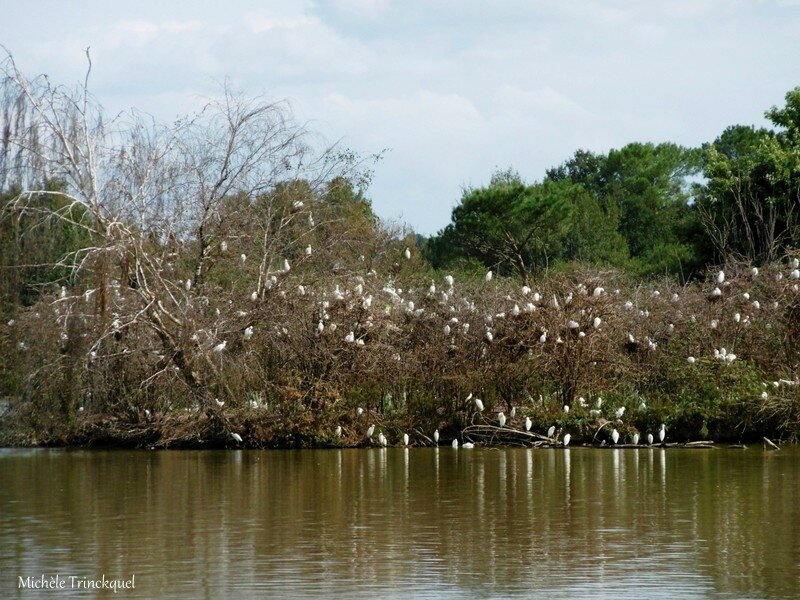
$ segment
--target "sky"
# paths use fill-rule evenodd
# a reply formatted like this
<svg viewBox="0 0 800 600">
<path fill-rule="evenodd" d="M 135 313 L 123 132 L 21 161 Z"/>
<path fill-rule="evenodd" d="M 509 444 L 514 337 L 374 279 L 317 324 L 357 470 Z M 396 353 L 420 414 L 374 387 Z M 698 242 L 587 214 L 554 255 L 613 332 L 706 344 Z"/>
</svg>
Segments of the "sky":
<svg viewBox="0 0 800 600">
<path fill-rule="evenodd" d="M 786 92 L 800 84 L 800 0 L 412 0 L 170 0 L 126 2 L 88 0 L 0 0 L 0 40 L 27 75 L 47 73 L 54 82 L 73 83 L 82 80 L 86 66 L 83 48 L 91 47 L 93 93 L 111 114 L 134 106 L 166 122 L 195 109 L 208 97 L 218 95 L 223 81 L 247 94 L 288 100 L 296 118 L 322 137 L 368 156 L 385 150 L 368 193 L 376 213 L 385 220 L 405 223 L 421 234 L 432 234 L 447 225 L 464 189 L 487 184 L 494 171 L 514 167 L 527 182 L 541 179 L 546 169 L 565 162 L 578 148 L 602 153 L 633 141 L 674 142 L 692 147 L 712 140 L 731 124 L 767 125 L 762 113 L 772 105 L 782 105 Z"/>
</svg>

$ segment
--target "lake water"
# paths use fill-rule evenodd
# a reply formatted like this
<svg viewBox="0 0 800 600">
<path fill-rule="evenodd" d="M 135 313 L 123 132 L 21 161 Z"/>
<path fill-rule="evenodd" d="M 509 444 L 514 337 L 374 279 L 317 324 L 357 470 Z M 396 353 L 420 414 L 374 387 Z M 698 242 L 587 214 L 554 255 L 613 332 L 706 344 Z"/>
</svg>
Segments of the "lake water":
<svg viewBox="0 0 800 600">
<path fill-rule="evenodd" d="M 761 598 L 800 597 L 800 450 L 794 447 L 768 453 L 756 445 L 747 450 L 618 449 L 372 449 L 301 451 L 118 451 L 0 450 L 0 597 L 213 598 L 233 597 L 368 598 Z M 107 580 L 134 580 L 135 589 L 88 593 L 69 589 L 80 580 L 99 580 L 104 574 Z M 20 588 L 20 577 L 40 580 L 57 574 L 67 586 L 56 593 Z"/>
</svg>

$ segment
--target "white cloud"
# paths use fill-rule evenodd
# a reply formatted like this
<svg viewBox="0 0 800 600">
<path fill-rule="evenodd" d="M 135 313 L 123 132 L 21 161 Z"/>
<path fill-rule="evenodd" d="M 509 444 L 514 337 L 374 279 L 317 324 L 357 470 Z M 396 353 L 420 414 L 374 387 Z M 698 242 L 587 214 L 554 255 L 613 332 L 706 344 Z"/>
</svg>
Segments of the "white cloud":
<svg viewBox="0 0 800 600">
<path fill-rule="evenodd" d="M 389 0 L 333 0 L 333 5 L 340 11 L 348 15 L 361 19 L 375 19 L 389 7 Z"/>
</svg>

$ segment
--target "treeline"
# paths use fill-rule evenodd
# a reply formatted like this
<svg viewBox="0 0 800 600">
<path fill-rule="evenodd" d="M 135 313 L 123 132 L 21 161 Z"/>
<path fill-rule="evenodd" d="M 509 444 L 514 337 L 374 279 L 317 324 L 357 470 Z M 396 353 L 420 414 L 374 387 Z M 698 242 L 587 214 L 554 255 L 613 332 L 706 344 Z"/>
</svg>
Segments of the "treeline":
<svg viewBox="0 0 800 600">
<path fill-rule="evenodd" d="M 547 269 L 574 262 L 623 269 L 641 277 L 670 275 L 685 281 L 702 274 L 708 265 L 737 261 L 766 265 L 800 242 L 800 87 L 787 93 L 785 106 L 765 112 L 774 127 L 769 129 L 738 125 L 727 128 L 715 141 L 698 148 L 685 148 L 672 143 L 632 143 L 604 154 L 580 150 L 563 164 L 548 171 L 541 182 L 525 183 L 512 169 L 496 173 L 487 187 L 465 190 L 459 204 L 453 210 L 451 224 L 429 239 L 421 240 L 425 256 L 435 268 L 450 268 L 459 264 L 479 264 L 525 280 Z"/>
<path fill-rule="evenodd" d="M 318 148 L 284 105 L 227 93 L 199 112 L 166 127 L 136 113 L 109 120 L 85 88 L 56 87 L 47 78 L 27 79 L 9 59 L 4 66 L 0 176 L 3 183 L 0 254 L 0 443 L 238 446 L 358 445 L 369 441 L 368 430 L 396 442 L 409 432 L 413 443 L 431 443 L 434 431 L 453 439 L 470 423 L 492 421 L 503 410 L 517 427 L 525 416 L 541 431 L 554 424 L 578 440 L 610 421 L 625 439 L 653 432 L 665 422 L 672 436 L 738 438 L 769 430 L 787 438 L 800 435 L 800 307 L 797 217 L 799 92 L 789 93 L 786 108 L 770 110 L 774 131 L 732 128 L 706 149 L 688 150 L 671 145 L 633 144 L 604 156 L 581 152 L 536 184 L 525 184 L 512 172 L 499 173 L 488 187 L 466 192 L 449 228 L 417 248 L 413 234 L 380 224 L 366 197 L 370 164 L 343 148 Z M 725 273 L 709 273 L 707 263 L 725 263 Z"/>
</svg>

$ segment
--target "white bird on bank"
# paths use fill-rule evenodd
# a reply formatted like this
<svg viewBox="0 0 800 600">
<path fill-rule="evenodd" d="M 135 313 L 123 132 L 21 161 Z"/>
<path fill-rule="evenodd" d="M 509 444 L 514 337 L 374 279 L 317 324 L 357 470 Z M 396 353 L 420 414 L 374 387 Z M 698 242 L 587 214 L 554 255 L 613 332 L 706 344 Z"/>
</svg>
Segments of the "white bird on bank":
<svg viewBox="0 0 800 600">
<path fill-rule="evenodd" d="M 452 288 L 454 283 L 454 279 L 452 275 L 446 275 L 444 278 L 445 282 L 448 286 Z"/>
<path fill-rule="evenodd" d="M 370 438 L 371 438 L 374 432 L 375 428 L 374 424 L 373 424 L 371 425 L 370 425 L 367 431 L 367 437 Z"/>
<path fill-rule="evenodd" d="M 665 435 L 665 426 L 662 422 L 658 433 L 660 442 L 664 443 Z"/>
<path fill-rule="evenodd" d="M 530 431 L 532 426 L 532 422 L 530 418 L 531 417 L 526 417 L 525 423 L 525 427 L 526 431 Z"/>
<path fill-rule="evenodd" d="M 622 406 L 617 409 L 615 413 L 617 419 L 621 419 L 625 412 L 626 408 L 627 407 Z"/>
<path fill-rule="evenodd" d="M 547 432 L 547 437 L 552 439 L 555 432 L 556 428 L 554 425 L 552 427 L 551 425 Z"/>
<path fill-rule="evenodd" d="M 459 446 L 458 440 L 457 439 L 453 439 L 452 443 L 452 447 L 454 448 L 458 448 Z"/>
<path fill-rule="evenodd" d="M 353 343 L 355 340 L 354 332 L 352 331 L 351 331 L 345 336 L 344 341 L 348 343 Z"/>
<path fill-rule="evenodd" d="M 408 446 L 409 442 L 409 435 L 406 433 L 404 433 L 403 438 L 403 442 L 404 446 Z"/>
<path fill-rule="evenodd" d="M 717 275 L 716 277 L 716 281 L 718 284 L 722 284 L 725 280 L 725 275 L 724 271 L 720 270 Z"/>
<path fill-rule="evenodd" d="M 236 432 L 232 432 L 231 435 L 234 440 L 238 443 L 242 443 L 243 440 L 241 436 L 237 433 Z"/>
<path fill-rule="evenodd" d="M 438 430 L 439 429 L 435 430 L 433 436 L 434 442 L 438 445 L 440 435 Z"/>
<path fill-rule="evenodd" d="M 647 438 L 647 443 L 648 445 L 652 445 L 653 441 L 653 435 L 650 433 L 648 433 Z"/>
<path fill-rule="evenodd" d="M 342 428 L 341 426 L 337 426 L 335 430 L 335 435 L 337 438 L 341 438 L 342 434 Z"/>
<path fill-rule="evenodd" d="M 462 447 L 466 449 L 470 449 L 474 448 L 474 443 L 470 442 L 467 442 L 463 443 Z"/>
<path fill-rule="evenodd" d="M 564 447 L 568 447 L 571 440 L 571 435 L 568 433 L 564 435 L 563 439 L 563 443 Z"/>
<path fill-rule="evenodd" d="M 479 398 L 475 398 L 474 401 L 476 407 L 479 412 L 482 412 L 484 409 L 484 405 L 481 399 Z"/>
<path fill-rule="evenodd" d="M 215 402 L 218 407 L 221 408 L 224 406 L 225 402 L 224 401 L 220 401 L 218 398 L 214 398 Z"/>
<path fill-rule="evenodd" d="M 615 445 L 618 443 L 619 437 L 619 433 L 617 429 L 613 429 L 611 436 L 612 440 Z"/>
<path fill-rule="evenodd" d="M 485 276 L 485 281 L 488 282 L 492 280 L 493 276 L 493 272 L 490 270 L 488 270 Z"/>
<path fill-rule="evenodd" d="M 252 326 L 248 326 L 244 331 L 244 339 L 247 340 L 251 339 L 253 335 L 254 331 Z"/>
<path fill-rule="evenodd" d="M 361 407 L 357 407 L 356 412 L 358 416 L 360 416 L 364 413 L 364 409 Z"/>
<path fill-rule="evenodd" d="M 504 413 L 500 412 L 498 415 L 499 426 L 503 428 L 506 422 L 506 417 Z"/>
<path fill-rule="evenodd" d="M 309 245 L 305 248 L 304 254 L 305 253 L 306 256 L 310 256 L 312 253 L 313 252 L 312 247 L 313 246 Z"/>
<path fill-rule="evenodd" d="M 634 445 L 638 445 L 640 437 L 639 433 L 634 433 L 633 437 L 632 438 L 632 442 Z"/>
</svg>

